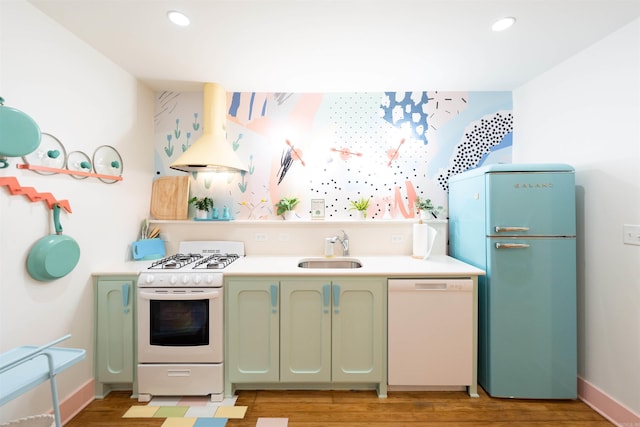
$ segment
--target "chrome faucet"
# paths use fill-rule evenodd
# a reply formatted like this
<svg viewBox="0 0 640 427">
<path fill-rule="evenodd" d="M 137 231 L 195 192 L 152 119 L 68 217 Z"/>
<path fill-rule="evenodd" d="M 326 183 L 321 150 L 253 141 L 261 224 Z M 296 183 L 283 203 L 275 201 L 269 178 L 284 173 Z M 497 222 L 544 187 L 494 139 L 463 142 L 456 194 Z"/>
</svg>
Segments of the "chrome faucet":
<svg viewBox="0 0 640 427">
<path fill-rule="evenodd" d="M 333 241 L 337 240 L 341 243 L 343 250 L 343 256 L 349 256 L 349 238 L 345 231 L 341 230 L 343 234 L 342 239 L 341 237 L 337 235 L 333 237 Z"/>
</svg>

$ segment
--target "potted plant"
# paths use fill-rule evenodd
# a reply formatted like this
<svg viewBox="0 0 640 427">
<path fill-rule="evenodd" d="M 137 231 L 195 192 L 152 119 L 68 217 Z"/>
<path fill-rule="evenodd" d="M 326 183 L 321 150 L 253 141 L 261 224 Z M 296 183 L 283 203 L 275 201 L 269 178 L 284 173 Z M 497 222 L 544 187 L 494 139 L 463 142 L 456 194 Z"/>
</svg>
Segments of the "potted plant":
<svg viewBox="0 0 640 427">
<path fill-rule="evenodd" d="M 280 199 L 276 205 L 277 211 L 277 215 L 283 215 L 285 220 L 293 219 L 294 215 L 294 210 L 295 206 L 300 202 L 296 197 L 290 198 L 285 197 Z"/>
<path fill-rule="evenodd" d="M 212 198 L 208 197 L 203 197 L 201 198 L 195 196 L 189 199 L 189 203 L 194 205 L 196 209 L 196 218 L 201 219 L 207 219 L 209 212 L 214 206 L 214 202 Z"/>
<path fill-rule="evenodd" d="M 351 207 L 349 210 L 357 210 L 361 218 L 362 219 L 366 219 L 366 212 L 368 208 L 370 201 L 370 199 L 362 197 L 360 200 L 354 200 L 350 201 Z"/>
<path fill-rule="evenodd" d="M 430 219 L 437 218 L 437 216 L 444 208 L 441 206 L 434 207 L 430 199 L 426 198 L 422 198 L 418 196 L 415 202 L 415 205 L 418 210 L 421 220 L 426 220 Z"/>
</svg>

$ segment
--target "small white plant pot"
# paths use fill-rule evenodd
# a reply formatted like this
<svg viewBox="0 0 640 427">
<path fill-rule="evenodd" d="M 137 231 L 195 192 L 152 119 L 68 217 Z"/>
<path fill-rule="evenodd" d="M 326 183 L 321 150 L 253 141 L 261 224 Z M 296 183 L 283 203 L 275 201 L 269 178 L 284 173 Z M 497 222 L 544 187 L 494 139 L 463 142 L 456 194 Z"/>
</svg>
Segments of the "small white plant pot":
<svg viewBox="0 0 640 427">
<path fill-rule="evenodd" d="M 296 216 L 294 211 L 288 210 L 289 211 L 285 211 L 283 215 L 285 220 L 288 221 L 293 220 L 297 217 Z"/>
<path fill-rule="evenodd" d="M 196 218 L 201 219 L 208 219 L 208 211 L 204 210 L 196 210 Z"/>
</svg>

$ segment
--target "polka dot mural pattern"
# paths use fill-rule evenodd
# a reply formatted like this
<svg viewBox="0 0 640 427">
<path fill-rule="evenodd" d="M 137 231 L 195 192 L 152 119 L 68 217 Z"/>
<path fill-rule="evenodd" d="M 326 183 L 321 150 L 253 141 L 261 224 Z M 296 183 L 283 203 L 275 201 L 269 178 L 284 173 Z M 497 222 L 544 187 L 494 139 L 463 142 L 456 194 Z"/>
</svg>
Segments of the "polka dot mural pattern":
<svg viewBox="0 0 640 427">
<path fill-rule="evenodd" d="M 511 135 L 513 128 L 513 120 L 512 113 L 508 112 L 498 112 L 493 115 L 485 117 L 471 125 L 469 130 L 465 132 L 463 140 L 457 145 L 455 154 L 452 161 L 452 165 L 438 177 L 438 182 L 444 190 L 448 190 L 448 183 L 449 177 L 473 168 L 478 166 L 488 153 L 502 144 L 510 146 L 510 137 L 505 144 L 505 138 Z"/>
</svg>

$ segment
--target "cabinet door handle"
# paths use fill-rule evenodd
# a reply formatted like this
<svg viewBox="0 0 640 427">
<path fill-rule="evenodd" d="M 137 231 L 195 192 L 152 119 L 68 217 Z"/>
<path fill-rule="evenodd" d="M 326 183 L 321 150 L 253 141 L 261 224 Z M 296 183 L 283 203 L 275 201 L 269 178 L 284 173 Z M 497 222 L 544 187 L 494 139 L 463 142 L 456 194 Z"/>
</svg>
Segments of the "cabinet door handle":
<svg viewBox="0 0 640 427">
<path fill-rule="evenodd" d="M 123 284 L 121 288 L 122 296 L 123 311 L 125 314 L 129 312 L 129 307 L 128 309 L 129 304 L 130 294 L 130 285 L 128 284 Z"/>
<path fill-rule="evenodd" d="M 331 289 L 329 284 L 325 284 L 324 286 L 323 284 L 323 310 L 324 314 L 329 312 L 330 300 Z"/>
<path fill-rule="evenodd" d="M 278 297 L 278 286 L 273 284 L 271 285 L 270 286 L 271 302 L 272 308 L 272 313 L 277 313 Z"/>
<path fill-rule="evenodd" d="M 340 293 L 340 286 L 334 283 L 333 288 L 333 297 L 334 309 L 334 313 L 339 313 Z"/>
</svg>

